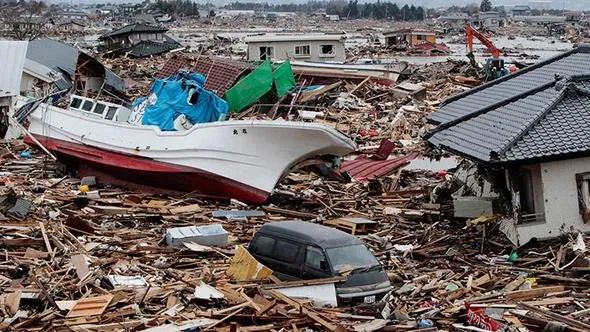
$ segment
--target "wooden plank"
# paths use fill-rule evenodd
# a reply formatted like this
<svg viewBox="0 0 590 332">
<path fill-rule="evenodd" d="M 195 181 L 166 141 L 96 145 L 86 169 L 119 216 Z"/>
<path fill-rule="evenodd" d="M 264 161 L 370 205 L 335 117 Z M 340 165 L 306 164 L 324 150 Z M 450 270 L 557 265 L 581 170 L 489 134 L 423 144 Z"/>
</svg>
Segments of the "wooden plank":
<svg viewBox="0 0 590 332">
<path fill-rule="evenodd" d="M 564 291 L 564 286 L 551 286 L 547 287 L 543 287 L 531 289 L 523 290 L 519 290 L 505 293 L 505 297 L 510 299 L 517 300 L 521 300 L 532 299 L 544 296 L 549 293 L 558 292 Z"/>
<path fill-rule="evenodd" d="M 102 314 L 112 300 L 114 296 L 110 294 L 105 295 L 94 297 L 84 298 L 77 301 L 76 305 L 71 309 L 67 315 L 68 318 L 89 316 L 98 315 Z"/>
<path fill-rule="evenodd" d="M 574 299 L 573 297 L 565 297 L 561 298 L 551 298 L 535 301 L 529 301 L 523 302 L 529 305 L 540 306 L 554 305 L 561 304 L 567 304 L 575 300 Z"/>
<path fill-rule="evenodd" d="M 44 224 L 40 220 L 39 225 L 42 235 L 43 239 L 46 246 L 47 252 L 51 254 L 53 252 L 47 235 L 46 232 Z"/>
<path fill-rule="evenodd" d="M 585 330 L 590 332 L 590 325 L 567 317 L 559 314 L 556 314 L 548 310 L 542 309 L 525 303 L 518 304 L 528 310 L 541 315 L 563 323 L 569 326 L 576 328 Z"/>
</svg>

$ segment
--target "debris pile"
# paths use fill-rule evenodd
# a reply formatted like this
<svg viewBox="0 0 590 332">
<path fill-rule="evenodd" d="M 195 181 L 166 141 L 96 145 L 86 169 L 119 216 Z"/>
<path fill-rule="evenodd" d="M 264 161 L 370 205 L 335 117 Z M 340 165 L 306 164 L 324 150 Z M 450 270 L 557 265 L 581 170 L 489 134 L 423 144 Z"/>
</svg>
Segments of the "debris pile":
<svg viewBox="0 0 590 332">
<path fill-rule="evenodd" d="M 2 158 L 2 203 L 1 244 L 4 253 L 0 281 L 2 289 L 2 329 L 143 330 L 183 330 L 188 328 L 262 330 L 298 330 L 306 327 L 316 330 L 358 330 L 434 328 L 461 329 L 465 326 L 507 326 L 511 329 L 542 327 L 548 324 L 563 324 L 573 330 L 588 330 L 590 311 L 588 237 L 573 234 L 551 242 L 538 242 L 514 249 L 498 231 L 498 218 L 489 217 L 462 224 L 449 221 L 444 204 L 431 202 L 432 188 L 448 180 L 437 172 L 405 170 L 370 181 L 340 182 L 302 169 L 288 175 L 269 203 L 259 208 L 246 206 L 238 201 L 206 201 L 190 195 L 152 195 L 115 187 L 92 178 L 80 179 L 58 175 L 60 167 L 18 142 L 5 143 Z M 385 267 L 395 288 L 378 303 L 323 307 L 290 294 L 288 289 L 338 282 L 334 280 L 283 282 L 259 267 L 250 269 L 245 247 L 258 227 L 266 222 L 299 219 L 326 224 L 360 236 Z"/>
</svg>

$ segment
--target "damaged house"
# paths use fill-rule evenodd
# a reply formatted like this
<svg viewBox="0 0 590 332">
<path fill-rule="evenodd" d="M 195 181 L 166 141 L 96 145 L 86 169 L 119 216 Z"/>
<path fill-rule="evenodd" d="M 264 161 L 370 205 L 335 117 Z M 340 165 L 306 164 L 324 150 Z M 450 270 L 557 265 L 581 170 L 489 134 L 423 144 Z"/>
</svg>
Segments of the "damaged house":
<svg viewBox="0 0 590 332">
<path fill-rule="evenodd" d="M 125 93 L 124 80 L 106 68 L 96 59 L 74 47 L 56 40 L 48 39 L 37 39 L 28 43 L 27 54 L 25 58 L 43 66 L 35 66 L 39 68 L 49 68 L 60 73 L 63 78 L 56 82 L 58 90 L 64 90 L 73 87 L 82 95 L 86 95 L 101 92 L 113 96 L 124 97 Z"/>
<path fill-rule="evenodd" d="M 107 55 L 116 56 L 127 54 L 130 56 L 139 58 L 166 53 L 170 51 L 181 47 L 180 43 L 164 33 L 168 30 L 163 27 L 150 25 L 143 23 L 134 23 L 112 31 L 99 37 L 99 40 L 102 42 L 101 49 L 107 51 Z"/>
<path fill-rule="evenodd" d="M 590 117 L 590 46 L 580 46 L 570 51 L 446 100 L 438 111 L 429 116 L 429 121 L 439 126 L 428 134 L 428 141 L 433 145 L 475 161 L 499 174 L 498 188 L 503 188 L 510 207 L 507 219 L 502 222 L 502 229 L 515 244 L 523 244 L 534 238 L 551 238 L 570 231 L 590 232 Z"/>
</svg>

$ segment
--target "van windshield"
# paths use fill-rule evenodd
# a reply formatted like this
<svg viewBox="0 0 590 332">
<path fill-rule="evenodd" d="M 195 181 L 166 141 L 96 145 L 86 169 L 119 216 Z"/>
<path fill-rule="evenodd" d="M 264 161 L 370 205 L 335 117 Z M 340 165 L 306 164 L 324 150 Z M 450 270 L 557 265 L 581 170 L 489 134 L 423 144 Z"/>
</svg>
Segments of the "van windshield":
<svg viewBox="0 0 590 332">
<path fill-rule="evenodd" d="M 350 266 L 354 269 L 362 267 L 371 267 L 379 264 L 376 259 L 366 246 L 362 244 L 326 249 L 326 252 L 332 266 L 335 271 L 339 271 Z"/>
</svg>

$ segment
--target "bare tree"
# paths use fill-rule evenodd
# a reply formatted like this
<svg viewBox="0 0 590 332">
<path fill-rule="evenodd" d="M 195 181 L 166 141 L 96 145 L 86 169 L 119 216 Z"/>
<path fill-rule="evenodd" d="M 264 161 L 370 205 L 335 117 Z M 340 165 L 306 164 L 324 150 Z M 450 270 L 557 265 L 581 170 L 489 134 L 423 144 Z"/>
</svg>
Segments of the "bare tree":
<svg viewBox="0 0 590 332">
<path fill-rule="evenodd" d="M 49 24 L 53 24 L 53 16 L 56 12 L 56 8 L 52 5 L 49 9 L 42 1 L 37 2 L 33 1 L 29 2 L 21 1 L 17 3 L 7 3 L 0 6 L 0 17 L 4 34 L 9 37 L 19 40 L 33 40 L 41 36 Z"/>
</svg>

